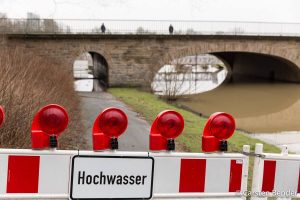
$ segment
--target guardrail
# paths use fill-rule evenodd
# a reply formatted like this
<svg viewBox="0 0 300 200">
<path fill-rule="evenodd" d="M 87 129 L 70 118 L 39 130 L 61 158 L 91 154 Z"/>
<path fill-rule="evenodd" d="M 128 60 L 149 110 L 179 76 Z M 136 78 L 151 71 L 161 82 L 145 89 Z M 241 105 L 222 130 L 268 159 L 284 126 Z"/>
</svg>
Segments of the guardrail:
<svg viewBox="0 0 300 200">
<path fill-rule="evenodd" d="M 126 20 L 104 19 L 26 19 L 4 18 L 0 18 L 0 33 L 21 34 L 143 34 L 150 35 L 154 34 L 161 35 L 167 35 L 171 34 L 176 35 L 241 35 L 274 36 L 300 36 L 300 23 L 288 23 L 266 22 L 217 21 L 183 20 Z"/>
</svg>

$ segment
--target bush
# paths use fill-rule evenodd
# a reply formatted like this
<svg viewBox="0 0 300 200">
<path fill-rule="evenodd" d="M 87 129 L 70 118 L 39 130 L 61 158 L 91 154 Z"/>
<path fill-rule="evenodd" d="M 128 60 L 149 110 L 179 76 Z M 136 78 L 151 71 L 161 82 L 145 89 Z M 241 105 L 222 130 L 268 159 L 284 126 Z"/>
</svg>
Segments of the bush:
<svg viewBox="0 0 300 200">
<path fill-rule="evenodd" d="M 0 148 L 30 148 L 31 144 L 30 137 L 31 122 L 36 112 L 42 107 L 51 103 L 59 104 L 65 107 L 68 112 L 70 120 L 68 129 L 59 137 L 60 149 L 64 149 L 85 148 L 85 139 L 79 134 L 83 132 L 81 129 L 79 99 L 73 88 L 73 81 L 72 72 L 67 70 L 72 68 L 59 63 L 39 57 L 27 52 L 21 48 L 10 49 L 2 48 L 0 51 L 0 104 L 4 107 L 6 114 L 6 120 L 3 127 L 0 130 Z"/>
</svg>

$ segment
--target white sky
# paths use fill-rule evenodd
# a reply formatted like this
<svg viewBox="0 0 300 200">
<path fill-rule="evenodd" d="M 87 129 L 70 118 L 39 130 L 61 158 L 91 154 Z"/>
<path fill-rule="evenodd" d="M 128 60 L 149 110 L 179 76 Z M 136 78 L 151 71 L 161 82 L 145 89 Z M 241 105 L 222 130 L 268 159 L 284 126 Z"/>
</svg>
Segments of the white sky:
<svg viewBox="0 0 300 200">
<path fill-rule="evenodd" d="M 33 12 L 40 15 L 41 18 L 70 19 L 151 19 L 160 20 L 164 19 L 181 20 L 202 20 L 225 21 L 257 21 L 280 22 L 300 22 L 300 0 L 0 0 L 0 12 L 5 13 L 11 18 L 25 18 L 27 12 Z"/>
</svg>

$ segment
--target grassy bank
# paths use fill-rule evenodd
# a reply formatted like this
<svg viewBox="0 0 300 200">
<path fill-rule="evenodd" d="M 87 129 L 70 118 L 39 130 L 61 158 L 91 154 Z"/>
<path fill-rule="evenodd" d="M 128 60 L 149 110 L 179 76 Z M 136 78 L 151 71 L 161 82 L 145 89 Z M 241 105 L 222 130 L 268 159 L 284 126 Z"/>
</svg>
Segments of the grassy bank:
<svg viewBox="0 0 300 200">
<path fill-rule="evenodd" d="M 199 152 L 201 148 L 201 138 L 203 129 L 207 119 L 206 119 L 188 111 L 179 108 L 173 105 L 169 104 L 150 93 L 142 91 L 132 88 L 112 88 L 108 91 L 115 96 L 119 98 L 143 116 L 151 124 L 158 113 L 164 110 L 169 109 L 175 110 L 182 114 L 185 120 L 185 128 L 183 133 L 177 140 L 182 147 L 187 151 L 194 152 Z M 249 144 L 253 150 L 255 143 L 264 143 L 264 150 L 267 152 L 279 152 L 278 148 L 274 146 L 263 142 L 256 139 L 251 138 L 244 134 L 238 131 L 236 131 L 233 137 L 229 139 L 229 151 L 241 151 L 244 144 Z"/>
</svg>

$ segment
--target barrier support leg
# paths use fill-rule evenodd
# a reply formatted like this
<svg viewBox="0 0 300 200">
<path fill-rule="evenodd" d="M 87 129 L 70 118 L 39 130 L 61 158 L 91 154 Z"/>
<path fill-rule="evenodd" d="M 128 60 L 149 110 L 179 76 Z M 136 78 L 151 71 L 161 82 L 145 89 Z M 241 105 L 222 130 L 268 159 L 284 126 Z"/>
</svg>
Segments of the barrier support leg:
<svg viewBox="0 0 300 200">
<path fill-rule="evenodd" d="M 263 171 L 264 163 L 263 159 L 259 157 L 255 157 L 254 161 L 253 174 L 252 183 L 251 200 L 267 200 L 267 197 L 262 197 L 259 195 L 261 192 L 262 185 Z M 258 143 L 258 144 L 255 145 L 255 154 L 262 154 L 263 152 L 263 144 Z"/>
<path fill-rule="evenodd" d="M 248 177 L 249 161 L 249 157 L 247 157 L 243 166 L 243 171 L 244 173 L 242 174 L 243 178 L 242 180 L 243 180 L 242 184 L 241 191 L 243 194 L 243 199 L 246 200 L 247 196 L 245 192 L 249 191 L 248 190 L 247 185 L 248 181 Z M 243 145 L 243 151 L 244 153 L 248 153 L 249 155 L 250 151 L 250 145 Z"/>
<path fill-rule="evenodd" d="M 281 148 L 281 153 L 283 156 L 287 156 L 288 154 L 288 149 L 287 145 L 282 145 Z M 280 197 L 276 198 L 276 200 L 290 200 L 293 198 L 283 197 Z"/>
</svg>

